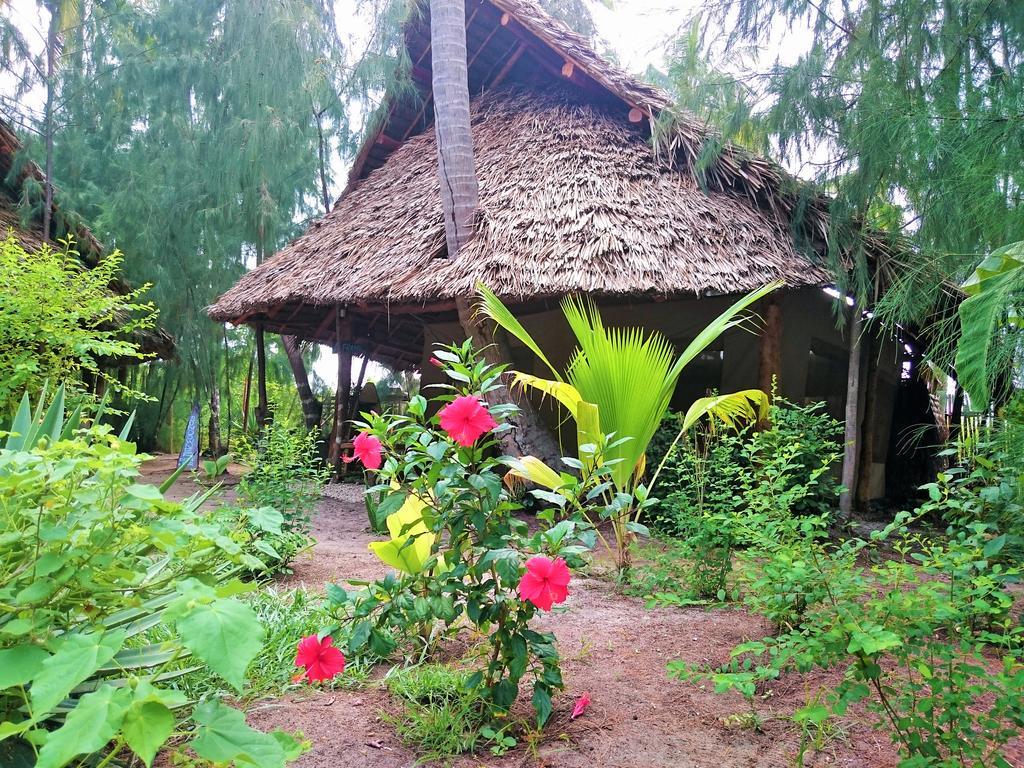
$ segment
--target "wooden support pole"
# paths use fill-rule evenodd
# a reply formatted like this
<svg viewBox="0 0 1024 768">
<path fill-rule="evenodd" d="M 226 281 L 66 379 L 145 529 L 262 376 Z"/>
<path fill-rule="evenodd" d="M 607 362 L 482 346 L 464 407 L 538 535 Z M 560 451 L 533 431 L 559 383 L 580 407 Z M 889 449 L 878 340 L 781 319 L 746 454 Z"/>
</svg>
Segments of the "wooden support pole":
<svg viewBox="0 0 1024 768">
<path fill-rule="evenodd" d="M 856 487 L 859 446 L 859 410 L 861 359 L 862 354 L 861 335 L 863 325 L 861 308 L 855 304 L 852 308 L 852 316 L 849 326 L 849 357 L 845 415 L 844 450 L 841 483 L 846 489 L 840 496 L 840 512 L 842 519 L 848 520 L 852 513 Z"/>
<path fill-rule="evenodd" d="M 346 344 L 349 340 L 351 327 L 345 308 L 337 307 L 335 319 L 335 350 L 338 360 L 337 380 L 332 438 L 328 456 L 331 465 L 337 472 L 341 457 L 341 449 L 345 436 L 345 422 L 349 409 L 349 397 L 351 386 L 351 352 Z"/>
<path fill-rule="evenodd" d="M 357 415 L 361 393 L 364 383 L 369 357 L 369 353 L 363 355 L 359 373 L 356 380 L 356 384 L 353 390 L 354 394 L 349 405 L 348 419 L 354 419 Z"/>
<path fill-rule="evenodd" d="M 871 482 L 875 460 L 875 444 L 878 418 L 877 393 L 879 382 L 878 347 L 875 336 L 870 329 L 864 335 L 864 345 L 867 358 L 867 372 L 864 380 L 863 413 L 861 417 L 860 448 L 856 485 L 856 503 L 863 510 L 871 498 Z"/>
<path fill-rule="evenodd" d="M 765 325 L 760 337 L 760 353 L 758 387 L 763 391 L 770 394 L 772 389 L 773 376 L 777 383 L 781 381 L 782 359 L 782 340 L 783 332 L 781 307 L 776 294 L 772 293 L 765 297 L 761 309 Z"/>
<path fill-rule="evenodd" d="M 255 330 L 257 362 L 257 395 L 258 399 L 257 410 L 257 425 L 260 430 L 269 422 L 269 408 L 266 378 L 266 352 L 263 325 L 257 325 Z"/>
<path fill-rule="evenodd" d="M 632 107 L 628 113 L 628 118 L 629 122 L 634 123 L 638 123 L 643 120 L 645 115 L 643 111 L 636 107 Z"/>
</svg>

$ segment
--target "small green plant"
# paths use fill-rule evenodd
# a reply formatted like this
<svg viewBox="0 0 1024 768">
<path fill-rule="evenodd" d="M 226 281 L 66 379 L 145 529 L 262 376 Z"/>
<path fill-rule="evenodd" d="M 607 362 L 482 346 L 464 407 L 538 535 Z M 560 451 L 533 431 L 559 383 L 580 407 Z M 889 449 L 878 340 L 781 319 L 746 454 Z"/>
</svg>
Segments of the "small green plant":
<svg viewBox="0 0 1024 768">
<path fill-rule="evenodd" d="M 732 571 L 731 548 L 710 525 L 704 532 L 696 534 L 686 541 L 671 539 L 655 542 L 637 549 L 638 561 L 634 567 L 631 581 L 622 589 L 626 594 L 647 598 L 649 606 L 662 605 L 681 606 L 702 605 L 734 599 L 738 594 L 729 586 L 729 575 Z"/>
<path fill-rule="evenodd" d="M 469 673 L 466 685 L 486 707 L 484 722 L 506 719 L 524 681 L 529 685 L 537 724 L 543 726 L 552 711 L 551 694 L 563 687 L 554 635 L 532 628 L 533 617 L 566 599 L 571 567 L 578 567 L 595 536 L 585 522 L 566 518 L 556 524 L 554 507 L 537 516 L 542 526 L 534 534 L 515 514 L 518 508 L 503 481 L 522 465 L 497 456 L 495 434 L 509 427 L 505 422 L 515 405 L 484 405 L 481 399 L 497 388 L 501 370 L 479 360 L 469 342 L 434 352 L 453 385 L 445 385 L 437 404 L 443 406 L 433 418 L 426 399 L 414 396 L 404 414 L 369 415 L 353 445 L 357 455 L 378 481 L 367 492 L 384 494 L 377 511 L 386 523 L 390 539 L 371 543 L 371 549 L 396 571 L 353 592 L 332 584 L 326 591 L 341 627 L 347 632 L 350 657 L 387 658 L 397 650 L 426 656 L 437 640 L 469 624 L 485 636 L 488 650 L 483 666 Z"/>
<path fill-rule="evenodd" d="M 677 383 L 687 365 L 724 332 L 745 322 L 744 310 L 782 284 L 777 281 L 745 295 L 704 328 L 679 356 L 661 333 L 647 333 L 641 328 L 607 328 L 594 302 L 570 295 L 560 305 L 578 345 L 563 375 L 547 359 L 539 345 L 490 289 L 479 285 L 480 311 L 525 345 L 552 374 L 551 381 L 521 371 L 514 374 L 515 383 L 556 399 L 577 424 L 578 468 L 589 471 L 599 457 L 609 469 L 608 484 L 596 495 L 605 497 L 601 515 L 609 521 L 614 535 L 614 555 L 621 577 L 626 580 L 631 563 L 630 548 L 636 533 L 647 531 L 640 523 L 641 514 L 649 507 L 650 491 L 657 481 L 658 472 L 645 484 L 646 451 L 668 407 Z M 706 415 L 728 424 L 764 419 L 769 397 L 759 390 L 746 391 L 700 398 L 688 408 L 679 427 L 680 438 Z"/>
<path fill-rule="evenodd" d="M 270 422 L 254 444 L 243 445 L 241 456 L 251 470 L 243 476 L 238 487 L 238 499 L 242 506 L 252 508 L 271 507 L 283 515 L 282 529 L 287 532 L 308 535 L 312 527 L 312 514 L 321 496 L 322 489 L 329 476 L 329 471 L 321 460 L 317 435 L 282 423 Z"/>
<path fill-rule="evenodd" d="M 58 250 L 45 244 L 33 253 L 27 252 L 11 232 L 0 232 L 0 280 L 4 293 L 0 308 L 0 417 L 8 417 L 14 410 L 23 391 L 36 396 L 45 381 L 66 385 L 72 390 L 80 386 L 82 373 L 100 377 L 114 392 L 131 393 L 123 384 L 105 371 L 100 361 L 114 357 L 140 359 L 144 357 L 132 335 L 154 327 L 157 311 L 153 305 L 140 299 L 149 286 L 124 294 L 112 291 L 110 287 L 118 278 L 122 257 L 118 251 L 112 252 L 91 268 L 86 269 L 70 241 Z"/>
<path fill-rule="evenodd" d="M 469 673 L 438 664 L 425 664 L 406 668 L 396 668 L 386 679 L 388 690 L 401 702 L 401 713 L 397 715 L 384 714 L 385 721 L 390 723 L 404 742 L 416 748 L 424 760 L 446 760 L 460 754 L 474 751 L 480 738 L 486 710 L 478 693 L 467 686 Z"/>
<path fill-rule="evenodd" d="M 225 454 L 214 459 L 204 460 L 201 462 L 201 466 L 205 480 L 210 481 L 214 481 L 222 475 L 226 473 L 228 467 L 232 460 L 231 454 Z"/>
</svg>

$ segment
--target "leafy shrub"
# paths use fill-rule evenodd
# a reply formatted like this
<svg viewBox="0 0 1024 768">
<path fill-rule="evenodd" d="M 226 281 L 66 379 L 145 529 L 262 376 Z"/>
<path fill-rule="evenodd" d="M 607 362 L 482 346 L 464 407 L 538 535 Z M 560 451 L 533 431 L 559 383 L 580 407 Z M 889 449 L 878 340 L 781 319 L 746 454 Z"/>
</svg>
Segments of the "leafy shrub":
<svg viewBox="0 0 1024 768">
<path fill-rule="evenodd" d="M 923 508 L 934 520 L 958 526 L 980 523 L 988 525 L 1000 535 L 1005 535 L 1005 544 L 999 555 L 1003 560 L 1016 563 L 1024 562 L 1024 486 L 1021 482 L 1024 472 L 1024 396 L 1018 394 L 1005 408 L 993 426 L 977 430 L 963 430 L 955 444 L 941 453 L 952 460 L 952 466 L 938 474 L 935 482 L 923 486 L 929 497 Z"/>
<path fill-rule="evenodd" d="M 827 698 L 827 706 L 819 701 L 797 713 L 797 719 L 822 721 L 831 715 L 842 715 L 851 703 L 866 700 L 878 727 L 887 728 L 908 766 L 1008 765 L 1001 757 L 1002 746 L 1024 727 L 1024 659 L 1021 654 L 1023 632 L 1011 622 L 1006 584 L 1019 579 L 1019 572 L 994 562 L 1006 540 L 981 523 L 950 531 L 946 541 L 936 543 L 911 534 L 907 525 L 925 513 L 902 513 L 892 525 L 872 536 L 871 542 L 854 538 L 834 546 L 811 530 L 800 539 L 762 552 L 763 559 L 776 563 L 781 578 L 817 585 L 821 593 L 805 604 L 798 625 L 783 622 L 781 634 L 735 647 L 732 662 L 716 669 L 672 661 L 669 674 L 685 679 L 713 682 L 716 691 L 738 690 L 752 701 L 755 689 L 785 672 L 840 667 L 843 677 Z M 775 584 L 750 581 L 747 586 L 755 595 L 753 603 L 774 620 L 780 593 Z M 865 571 L 855 566 L 859 558 L 877 552 L 884 542 L 898 554 Z"/>
<path fill-rule="evenodd" d="M 785 505 L 788 513 L 799 515 L 831 514 L 839 493 L 832 468 L 840 455 L 841 425 L 827 414 L 824 404 L 798 405 L 775 395 L 769 413 L 770 425 L 762 430 L 752 426 L 735 433 L 713 423 L 691 432 L 669 453 L 669 446 L 679 428 L 680 415 L 669 413 L 656 436 L 660 453 L 652 452 L 650 467 L 664 461 L 656 490 L 662 499 L 650 516 L 652 526 L 670 535 L 687 537 L 702 530 L 701 516 L 731 513 L 756 496 L 766 474 L 776 472 L 772 492 L 777 498 L 772 503 Z M 785 466 L 781 468 L 776 458 L 786 456 Z"/>
<path fill-rule="evenodd" d="M 685 606 L 725 601 L 736 596 L 729 586 L 729 576 L 732 571 L 732 550 L 726 534 L 715 528 L 712 518 L 698 518 L 706 524 L 702 530 L 696 531 L 685 541 L 669 538 L 639 549 L 640 559 L 634 570 L 631 580 L 623 589 L 626 594 L 647 598 L 650 605 L 664 605 Z"/>
<path fill-rule="evenodd" d="M 301 750 L 286 734 L 264 734 L 246 727 L 242 714 L 213 699 L 203 701 L 190 713 L 187 697 L 174 687 L 175 671 L 186 657 L 240 692 L 248 665 L 261 648 L 262 629 L 250 610 L 233 596 L 246 589 L 233 575 L 252 564 L 240 545 L 245 533 L 228 527 L 220 517 L 198 514 L 201 497 L 182 505 L 165 501 L 158 488 L 138 483 L 140 459 L 133 446 L 100 425 L 83 432 L 67 428 L 61 391 L 47 412 L 21 418 L 30 409 L 26 399 L 0 457 L 0 723 L 0 743 L 8 752 L 30 754 L 40 768 L 60 768 L 82 755 L 130 750 L 147 765 L 175 730 L 189 736 L 188 747 L 202 758 L 228 762 L 246 753 L 263 755 L 262 765 L 282 765 Z"/>
<path fill-rule="evenodd" d="M 531 536 L 526 523 L 515 517 L 516 507 L 503 484 L 506 467 L 495 455 L 496 433 L 508 428 L 506 419 L 516 406 L 500 404 L 483 409 L 478 398 L 496 389 L 501 371 L 478 360 L 469 342 L 434 353 L 455 385 L 447 387 L 437 403 L 455 403 L 471 410 L 482 427 L 469 438 L 437 427 L 438 417 L 429 418 L 427 400 L 414 396 L 405 414 L 370 415 L 355 446 L 380 483 L 367 491 L 385 493 L 377 512 L 385 518 L 392 540 L 370 545 L 396 571 L 352 594 L 334 584 L 326 591 L 342 624 L 348 629 L 348 652 L 355 657 L 386 658 L 399 648 L 410 654 L 414 642 L 425 652 L 437 638 L 458 630 L 463 615 L 489 643 L 486 666 L 471 673 L 465 684 L 486 704 L 488 716 L 506 714 L 516 699 L 524 677 L 532 683 L 532 700 L 539 726 L 551 715 L 551 693 L 563 687 L 554 635 L 530 628 L 538 606 L 516 594 L 531 554 L 564 559 L 574 566 L 593 540 L 582 523 L 567 519 L 553 526 L 554 509 L 538 515 L 542 528 Z"/>
<path fill-rule="evenodd" d="M 243 506 L 252 508 L 271 507 L 283 515 L 282 529 L 288 532 L 308 535 L 311 530 L 311 518 L 330 473 L 320 458 L 316 433 L 278 423 L 272 421 L 253 444 L 243 447 L 242 460 L 250 466 L 250 471 L 243 476 L 238 487 L 238 498 Z"/>
<path fill-rule="evenodd" d="M 0 238 L 0 280 L 4 293 L 0 308 L 0 416 L 13 412 L 23 391 L 38 392 L 43 381 L 74 386 L 84 372 L 103 378 L 115 391 L 124 391 L 124 386 L 101 370 L 100 359 L 112 357 L 141 358 L 138 346 L 131 339 L 131 334 L 155 326 L 156 308 L 140 299 L 149 286 L 124 294 L 115 293 L 109 286 L 117 280 L 121 262 L 121 254 L 115 250 L 91 269 L 85 268 L 70 242 L 61 251 L 44 244 L 37 252 L 28 253 L 9 231 Z"/>
</svg>

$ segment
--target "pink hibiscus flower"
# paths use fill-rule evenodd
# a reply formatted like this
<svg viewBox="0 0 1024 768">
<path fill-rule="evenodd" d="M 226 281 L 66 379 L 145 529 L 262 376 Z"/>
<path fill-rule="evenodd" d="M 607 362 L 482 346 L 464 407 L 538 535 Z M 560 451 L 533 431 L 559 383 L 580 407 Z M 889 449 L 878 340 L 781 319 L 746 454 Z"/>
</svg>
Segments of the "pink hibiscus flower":
<svg viewBox="0 0 1024 768">
<path fill-rule="evenodd" d="M 521 598 L 530 602 L 543 611 L 550 611 L 553 604 L 559 604 L 565 601 L 568 595 L 568 586 L 571 576 L 570 571 L 564 560 L 560 558 L 553 560 L 544 556 L 535 556 L 527 561 L 525 571 L 517 588 Z"/>
<path fill-rule="evenodd" d="M 457 398 L 439 411 L 440 426 L 460 445 L 467 447 L 472 446 L 480 436 L 495 428 L 497 424 L 485 406 L 475 396 L 467 395 Z"/>
<path fill-rule="evenodd" d="M 362 432 L 353 440 L 353 456 L 343 458 L 345 463 L 350 463 L 356 459 L 360 460 L 367 469 L 375 470 L 380 469 L 382 462 L 382 445 L 380 440 L 375 436 L 367 432 Z"/>
<path fill-rule="evenodd" d="M 302 638 L 298 645 L 294 665 L 305 668 L 305 676 L 311 681 L 328 680 L 342 673 L 345 667 L 345 659 L 343 653 L 337 648 L 333 646 L 333 638 L 329 635 L 320 640 L 315 634 Z"/>
</svg>

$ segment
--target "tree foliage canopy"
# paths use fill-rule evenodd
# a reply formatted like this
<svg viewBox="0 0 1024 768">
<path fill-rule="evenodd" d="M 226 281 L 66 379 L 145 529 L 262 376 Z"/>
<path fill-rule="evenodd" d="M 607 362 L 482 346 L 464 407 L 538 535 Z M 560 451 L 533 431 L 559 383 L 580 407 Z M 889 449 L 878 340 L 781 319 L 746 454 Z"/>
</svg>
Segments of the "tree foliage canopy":
<svg viewBox="0 0 1024 768">
<path fill-rule="evenodd" d="M 672 74 L 681 92 L 694 94 L 693 74 L 704 94 L 695 106 L 709 108 L 730 136 L 761 141 L 759 149 L 777 151 L 792 166 L 799 166 L 825 191 L 835 195 L 832 250 L 848 245 L 860 221 L 906 235 L 917 252 L 904 279 L 891 288 L 881 307 L 889 319 L 907 322 L 924 320 L 935 307 L 943 280 L 964 278 L 991 249 L 1024 237 L 1020 174 L 1024 159 L 1024 4 L 1011 0 L 732 0 L 705 6 L 700 49 L 707 54 L 730 52 L 725 74 L 698 68 L 706 63 L 693 55 L 694 45 L 678 44 Z M 754 51 L 781 38 L 781 57 L 769 66 L 738 58 L 737 53 Z M 865 297 L 874 290 L 863 262 L 850 274 L 850 288 Z M 843 270 L 833 252 L 835 270 Z"/>
</svg>

